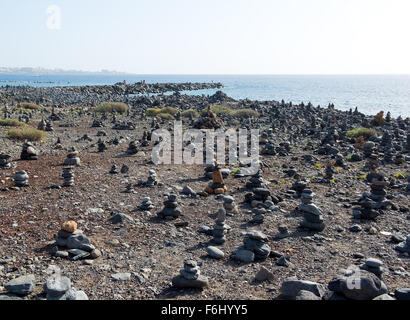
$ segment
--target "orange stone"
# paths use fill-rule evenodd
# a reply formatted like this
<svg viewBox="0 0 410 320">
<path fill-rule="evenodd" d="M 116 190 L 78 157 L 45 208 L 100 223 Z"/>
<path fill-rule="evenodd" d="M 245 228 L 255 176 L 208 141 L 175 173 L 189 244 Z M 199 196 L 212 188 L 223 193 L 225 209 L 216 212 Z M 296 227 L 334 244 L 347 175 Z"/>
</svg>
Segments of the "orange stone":
<svg viewBox="0 0 410 320">
<path fill-rule="evenodd" d="M 216 190 L 214 191 L 216 195 L 224 194 L 226 192 L 224 188 L 216 188 L 218 189 L 214 189 Z"/>
<path fill-rule="evenodd" d="M 76 231 L 78 226 L 77 227 L 77 223 L 73 221 L 67 221 L 69 222 L 65 222 L 62 226 L 62 230 L 66 231 L 67 232 L 72 233 Z"/>
<path fill-rule="evenodd" d="M 205 190 L 205 192 L 209 194 L 213 194 L 214 192 L 214 190 L 208 185 Z"/>
<path fill-rule="evenodd" d="M 214 170 L 212 178 L 214 183 L 216 183 L 223 184 L 224 182 L 222 174 L 222 173 L 219 169 L 215 171 Z"/>
</svg>

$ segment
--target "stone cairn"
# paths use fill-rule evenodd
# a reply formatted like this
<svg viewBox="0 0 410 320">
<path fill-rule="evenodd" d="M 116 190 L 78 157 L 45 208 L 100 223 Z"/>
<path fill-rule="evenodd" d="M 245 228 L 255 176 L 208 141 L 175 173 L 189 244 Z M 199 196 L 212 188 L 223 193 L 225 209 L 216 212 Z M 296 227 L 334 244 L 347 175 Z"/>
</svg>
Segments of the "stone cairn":
<svg viewBox="0 0 410 320">
<path fill-rule="evenodd" d="M 400 251 L 398 252 L 410 254 L 410 233 L 408 236 L 407 234 L 406 240 L 395 247 L 395 250 Z"/>
<path fill-rule="evenodd" d="M 0 169 L 9 169 L 11 168 L 11 164 L 10 162 L 11 156 L 6 154 L 0 153 Z"/>
<path fill-rule="evenodd" d="M 226 237 L 225 237 L 230 227 L 225 224 L 226 218 L 226 211 L 223 209 L 219 209 L 217 217 L 214 225 L 213 232 L 213 240 L 211 241 L 217 245 L 221 245 L 225 243 L 226 241 Z"/>
<path fill-rule="evenodd" d="M 363 270 L 370 272 L 374 274 L 380 279 L 382 279 L 382 274 L 384 271 L 383 267 L 382 269 L 383 263 L 383 262 L 377 259 L 371 258 L 370 258 L 366 260 L 364 264 L 359 267 L 362 271 Z"/>
<path fill-rule="evenodd" d="M 148 187 L 153 187 L 157 185 L 158 183 L 157 174 L 155 170 L 149 170 L 149 175 L 147 180 L 145 184 L 147 188 Z"/>
<path fill-rule="evenodd" d="M 98 151 L 99 153 L 103 153 L 106 149 L 107 151 L 107 147 L 105 143 L 100 139 L 99 139 L 97 143 L 98 145 Z"/>
<path fill-rule="evenodd" d="M 200 289 L 204 288 L 208 286 L 209 282 L 208 278 L 200 274 L 200 270 L 198 264 L 195 260 L 189 259 L 184 261 L 184 269 L 180 270 L 180 274 L 172 279 L 172 285 L 177 288 L 195 288 Z"/>
<path fill-rule="evenodd" d="M 55 243 L 51 249 L 51 255 L 62 258 L 70 258 L 71 261 L 76 261 L 86 259 L 96 259 L 101 256 L 101 252 L 92 245 L 90 239 L 84 235 L 82 231 L 78 229 L 78 224 L 74 221 L 68 221 L 63 224 L 60 231 L 58 232 Z"/>
<path fill-rule="evenodd" d="M 262 170 L 258 170 L 258 172 L 253 176 L 250 179 L 246 184 L 246 189 L 251 190 L 259 188 L 266 188 L 266 183 L 262 177 Z"/>
<path fill-rule="evenodd" d="M 74 168 L 70 166 L 71 167 L 65 167 L 64 166 L 62 175 L 63 181 L 63 186 L 66 187 L 73 186 L 74 184 L 74 180 L 75 176 L 74 172 Z"/>
<path fill-rule="evenodd" d="M 149 132 L 145 131 L 144 130 L 143 135 L 141 142 L 141 146 L 144 147 L 146 147 L 150 145 L 150 142 L 148 140 L 148 133 Z"/>
<path fill-rule="evenodd" d="M 223 203 L 224 208 L 226 211 L 226 215 L 229 216 L 233 216 L 237 214 L 238 214 L 239 211 L 237 206 L 235 202 L 235 199 L 231 196 L 225 196 L 223 197 L 224 205 Z"/>
<path fill-rule="evenodd" d="M 29 177 L 26 171 L 20 171 L 15 173 L 13 179 L 16 187 L 27 187 L 29 184 Z"/>
<path fill-rule="evenodd" d="M 139 205 L 139 210 L 146 212 L 151 210 L 154 209 L 154 205 L 153 204 L 151 201 L 150 197 L 144 197 L 143 199 L 142 197 L 142 202 L 140 206 Z"/>
<path fill-rule="evenodd" d="M 164 202 L 164 206 L 163 210 L 158 213 L 158 217 L 163 218 L 167 218 L 174 219 L 178 218 L 181 214 L 181 212 L 179 208 L 178 209 L 177 195 L 173 194 L 170 194 Z"/>
<path fill-rule="evenodd" d="M 370 186 L 371 190 L 370 193 L 365 191 L 357 203 L 361 206 L 353 208 L 353 214 L 356 219 L 364 219 L 371 220 L 376 218 L 381 214 L 380 210 L 384 209 L 391 203 L 385 200 L 385 197 L 387 194 L 384 188 L 388 186 L 388 182 L 386 181 L 384 176 L 374 173 L 372 181 Z"/>
<path fill-rule="evenodd" d="M 79 157 L 79 152 L 74 149 L 76 148 L 72 148 L 72 151 L 68 154 L 66 159 L 64 161 L 63 165 L 66 166 L 79 166 L 81 163 L 81 161 Z"/>
<path fill-rule="evenodd" d="M 92 124 L 92 128 L 99 128 L 104 127 L 103 121 L 95 119 Z"/>
<path fill-rule="evenodd" d="M 233 258 L 242 262 L 248 263 L 252 262 L 256 260 L 264 260 L 270 255 L 271 249 L 267 243 L 268 237 L 260 231 L 252 230 L 246 233 L 245 237 L 243 241 L 244 245 L 236 249 L 232 254 Z"/>
<path fill-rule="evenodd" d="M 49 132 L 55 131 L 54 130 L 53 125 L 51 121 L 47 121 L 49 122 L 46 122 L 46 125 L 44 131 Z"/>
<path fill-rule="evenodd" d="M 136 141 L 131 141 L 127 150 L 126 153 L 130 155 L 134 155 L 138 153 L 139 151 L 139 149 Z"/>
<path fill-rule="evenodd" d="M 212 181 L 206 188 L 204 193 L 205 195 L 216 194 L 216 195 L 223 194 L 227 191 L 227 188 L 224 182 L 221 170 L 219 166 L 215 166 L 215 168 L 212 175 Z"/>
<path fill-rule="evenodd" d="M 310 188 L 305 188 L 301 194 L 301 198 L 302 204 L 298 208 L 304 213 L 304 219 L 301 223 L 301 227 L 307 229 L 320 232 L 324 230 L 325 226 L 323 218 L 323 214 L 322 210 L 318 208 L 314 203 L 313 205 L 313 199 L 315 195 Z"/>
<path fill-rule="evenodd" d="M 326 166 L 325 170 L 325 174 L 324 176 L 325 180 L 330 181 L 334 179 L 334 177 L 333 177 L 335 173 L 335 172 L 332 166 L 334 165 L 332 163 L 328 163 Z"/>
<path fill-rule="evenodd" d="M 119 173 L 117 165 L 113 164 L 109 172 L 111 174 L 117 174 Z"/>
<path fill-rule="evenodd" d="M 34 145 L 27 141 L 23 144 L 23 147 L 20 158 L 22 160 L 37 160 L 38 158 L 38 152 L 35 148 Z"/>
</svg>

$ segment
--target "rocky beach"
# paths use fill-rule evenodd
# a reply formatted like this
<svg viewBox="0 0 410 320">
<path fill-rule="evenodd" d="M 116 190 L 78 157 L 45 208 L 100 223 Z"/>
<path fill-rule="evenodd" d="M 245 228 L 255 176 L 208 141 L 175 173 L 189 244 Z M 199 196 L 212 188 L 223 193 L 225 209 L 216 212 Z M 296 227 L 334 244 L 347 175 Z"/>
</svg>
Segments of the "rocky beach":
<svg viewBox="0 0 410 320">
<path fill-rule="evenodd" d="M 392 117 L 388 111 L 376 110 L 374 115 L 365 115 L 359 110 L 341 111 L 331 104 L 325 107 L 315 106 L 308 102 L 235 100 L 219 90 L 215 95 L 185 95 L 180 91 L 224 88 L 222 83 L 203 83 L 129 84 L 120 83 L 107 86 L 59 87 L 40 88 L 17 86 L 0 87 L 0 299 L 57 300 L 300 300 L 410 300 L 410 294 L 410 118 Z M 259 129 L 259 157 L 257 173 L 250 171 L 247 163 L 200 165 L 154 165 L 151 154 L 156 145 L 151 136 L 156 129 L 165 129 L 173 133 L 174 121 L 181 121 L 184 131 L 191 129 Z M 10 131 L 39 130 L 43 138 L 25 140 L 25 136 Z M 352 277 L 360 286 L 350 286 Z"/>
</svg>

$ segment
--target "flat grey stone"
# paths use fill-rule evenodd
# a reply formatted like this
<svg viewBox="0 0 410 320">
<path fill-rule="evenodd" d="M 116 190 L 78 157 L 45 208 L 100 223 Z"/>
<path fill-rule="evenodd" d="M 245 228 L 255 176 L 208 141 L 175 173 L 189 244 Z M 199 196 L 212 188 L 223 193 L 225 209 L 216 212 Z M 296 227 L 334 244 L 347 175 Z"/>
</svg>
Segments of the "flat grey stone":
<svg viewBox="0 0 410 320">
<path fill-rule="evenodd" d="M 225 255 L 223 251 L 218 248 L 217 248 L 213 246 L 210 246 L 206 248 L 206 250 L 209 256 L 216 259 L 220 259 L 224 258 Z"/>
<path fill-rule="evenodd" d="M 283 282 L 280 290 L 282 294 L 282 295 L 290 297 L 296 297 L 299 293 L 302 290 L 311 292 L 312 293 L 319 297 L 323 297 L 326 291 L 325 287 L 324 286 L 320 284 L 315 282 L 307 281 L 293 279 L 289 279 Z"/>
<path fill-rule="evenodd" d="M 111 276 L 111 280 L 114 281 L 127 281 L 131 280 L 131 273 L 117 273 L 112 275 Z"/>
<path fill-rule="evenodd" d="M 46 280 L 45 286 L 44 288 L 48 296 L 53 297 L 59 297 L 63 295 L 69 290 L 71 289 L 71 281 L 69 278 L 62 276 L 56 275 Z"/>
<path fill-rule="evenodd" d="M 177 288 L 196 288 L 200 289 L 204 288 L 208 286 L 209 282 L 208 278 L 201 275 L 198 279 L 194 280 L 188 280 L 183 277 L 183 276 L 180 275 L 175 277 L 172 280 L 172 285 Z"/>
<path fill-rule="evenodd" d="M 24 296 L 28 295 L 34 291 L 35 285 L 35 276 L 33 275 L 26 275 L 14 279 L 5 284 L 5 287 L 8 292 L 15 294 Z"/>
</svg>

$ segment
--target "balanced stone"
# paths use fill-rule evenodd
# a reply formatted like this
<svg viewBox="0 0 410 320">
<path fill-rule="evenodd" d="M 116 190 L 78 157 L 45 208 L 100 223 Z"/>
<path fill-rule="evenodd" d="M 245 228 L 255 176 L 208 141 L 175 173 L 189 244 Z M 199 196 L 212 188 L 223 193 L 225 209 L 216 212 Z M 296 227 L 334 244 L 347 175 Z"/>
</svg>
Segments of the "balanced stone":
<svg viewBox="0 0 410 320">
<path fill-rule="evenodd" d="M 22 160 L 37 160 L 38 158 L 38 152 L 35 148 L 34 145 L 27 141 L 23 144 L 23 147 L 20 158 Z"/>
<path fill-rule="evenodd" d="M 315 195 L 310 188 L 305 188 L 301 194 L 301 198 L 302 204 L 298 208 L 304 213 L 304 219 L 301 223 L 301 227 L 314 231 L 320 232 L 324 230 L 325 226 L 323 218 L 323 214 L 322 210 L 315 205 L 313 201 Z"/>
<path fill-rule="evenodd" d="M 153 203 L 152 203 L 150 198 L 148 197 L 146 197 L 142 199 L 142 202 L 140 206 L 139 205 L 139 210 L 144 211 L 149 211 L 153 209 L 154 209 Z"/>
<path fill-rule="evenodd" d="M 20 172 L 16 172 L 13 178 L 14 182 L 17 187 L 25 187 L 29 185 L 29 177 L 26 171 L 18 171 Z"/>
<path fill-rule="evenodd" d="M 148 187 L 153 187 L 158 184 L 157 174 L 155 170 L 151 170 L 150 169 L 148 178 L 145 184 Z"/>
<path fill-rule="evenodd" d="M 138 144 L 137 146 L 137 141 L 131 141 L 127 150 L 126 153 L 130 155 L 134 155 L 138 153 L 139 151 Z"/>
<path fill-rule="evenodd" d="M 98 145 L 98 152 L 101 153 L 105 151 L 106 149 L 107 151 L 107 147 L 105 143 L 100 139 L 99 139 L 97 143 Z"/>
<path fill-rule="evenodd" d="M 118 174 L 119 172 L 117 166 L 114 164 L 113 164 L 109 172 L 111 174 Z"/>
<path fill-rule="evenodd" d="M 177 196 L 178 195 L 172 194 L 167 197 L 167 200 L 164 201 L 164 206 L 163 210 L 158 213 L 159 218 L 168 218 L 166 217 L 173 218 L 178 218 L 181 214 L 181 212 L 178 207 Z"/>
<path fill-rule="evenodd" d="M 67 166 L 79 166 L 81 163 L 79 156 L 79 152 L 72 148 L 72 152 L 70 152 L 67 156 L 67 157 L 64 162 L 64 165 Z"/>
<path fill-rule="evenodd" d="M 6 154 L 0 153 L 0 169 L 9 169 L 11 168 L 11 164 L 10 162 L 11 156 Z"/>
<path fill-rule="evenodd" d="M 66 167 L 62 169 L 64 170 L 63 171 L 62 175 L 64 183 L 63 184 L 64 187 L 73 186 L 74 184 L 74 180 L 75 176 L 73 167 Z"/>
<path fill-rule="evenodd" d="M 225 236 L 229 227 L 225 224 L 226 218 L 226 212 L 224 209 L 220 209 L 218 212 L 217 218 L 214 225 L 213 234 L 213 240 L 212 240 L 215 244 L 220 245 L 224 244 L 226 242 L 226 238 Z"/>
<path fill-rule="evenodd" d="M 174 287 L 181 288 L 196 288 L 201 289 L 207 287 L 209 283 L 209 281 L 207 277 L 201 275 L 199 267 L 196 262 L 197 261 L 191 260 L 184 260 L 184 269 L 180 270 L 180 274 L 172 279 L 172 283 Z"/>
</svg>

